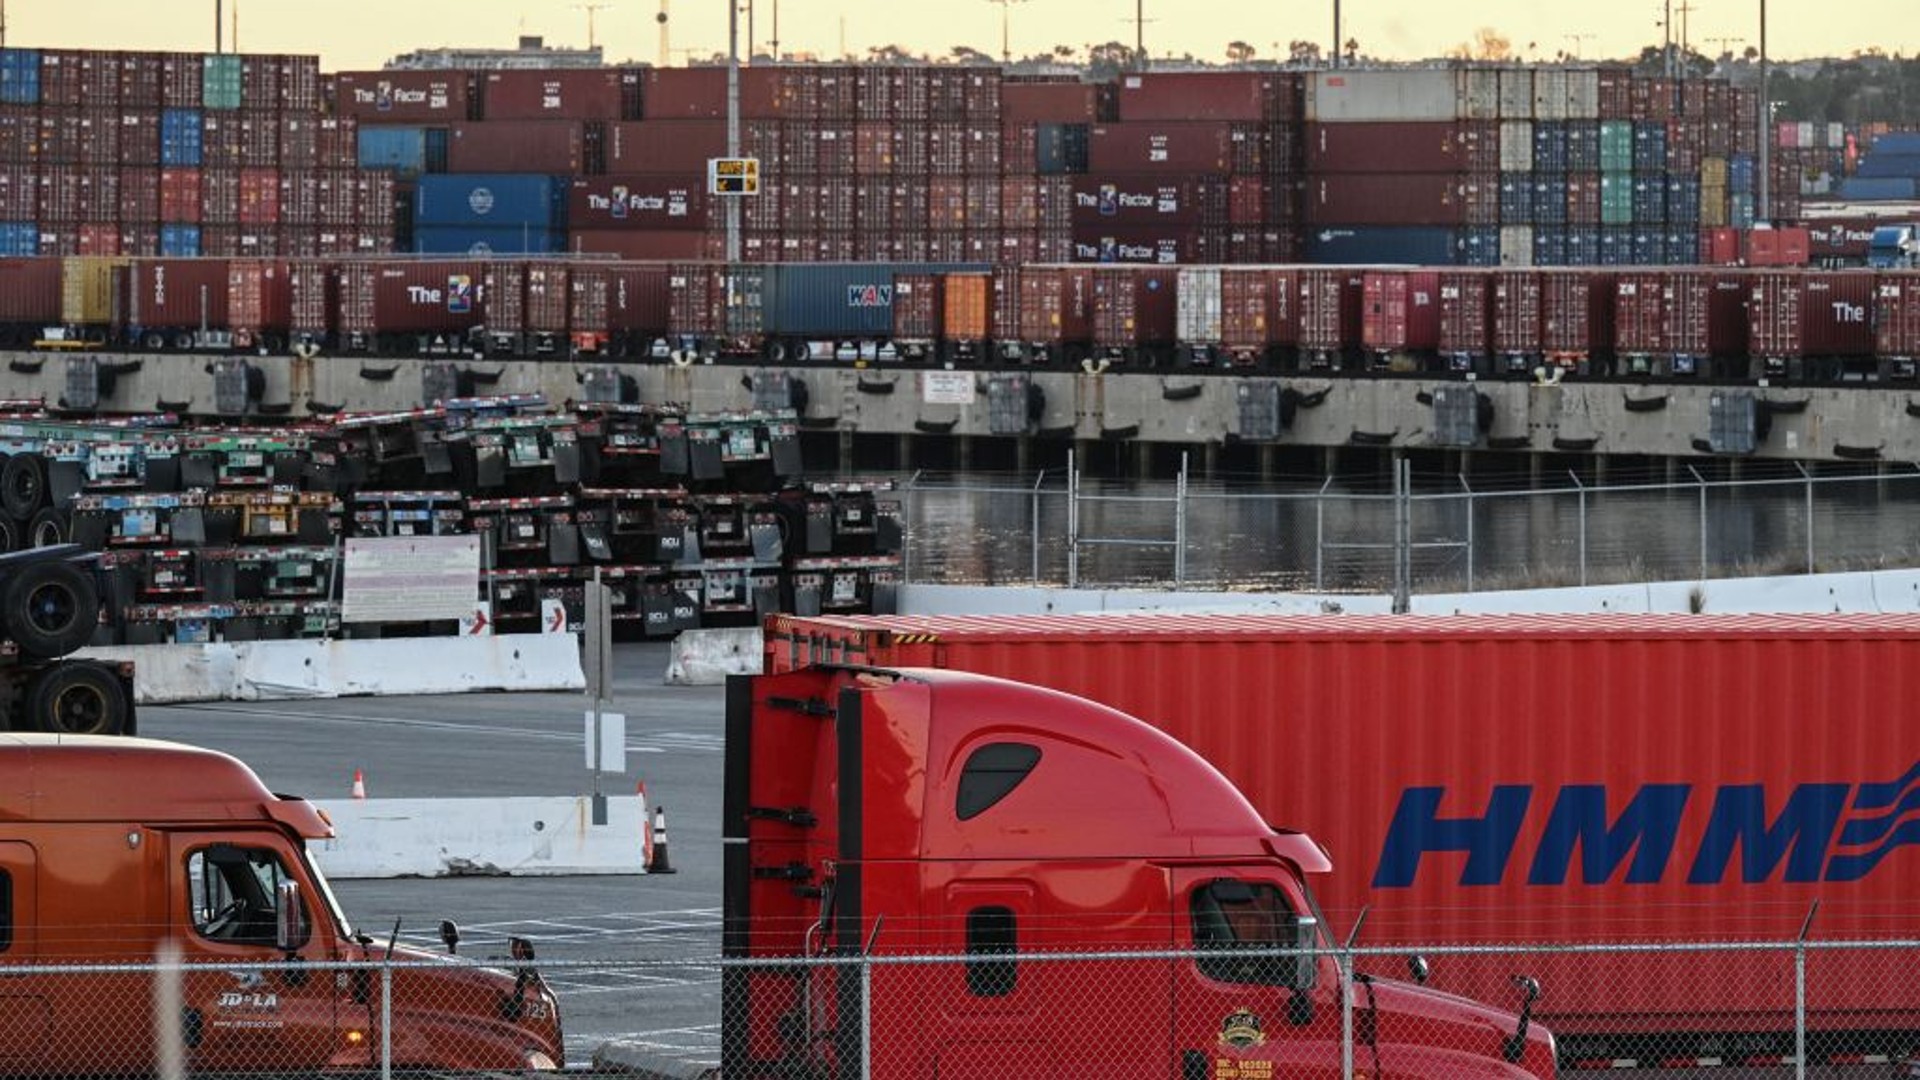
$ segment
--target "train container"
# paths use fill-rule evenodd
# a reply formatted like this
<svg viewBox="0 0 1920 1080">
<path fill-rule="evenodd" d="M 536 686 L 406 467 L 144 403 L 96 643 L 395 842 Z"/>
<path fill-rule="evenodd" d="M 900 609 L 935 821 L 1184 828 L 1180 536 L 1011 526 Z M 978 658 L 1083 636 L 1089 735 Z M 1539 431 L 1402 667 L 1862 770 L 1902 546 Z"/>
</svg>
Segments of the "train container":
<svg viewBox="0 0 1920 1080">
<path fill-rule="evenodd" d="M 1436 296 L 1438 319 L 1435 347 L 1454 370 L 1471 371 L 1480 369 L 1487 357 L 1491 355 L 1494 273 L 1477 269 L 1444 271 L 1438 274 Z"/>
<path fill-rule="evenodd" d="M 669 325 L 669 267 L 657 264 L 583 262 L 570 268 L 568 321 L 574 347 L 578 352 L 623 357 L 649 356 Z"/>
<path fill-rule="evenodd" d="M 1199 173 L 1231 171 L 1235 153 L 1232 124 L 1217 122 L 1101 123 L 1090 128 L 1088 160 L 1091 172 L 1120 174 L 1147 172 Z"/>
<path fill-rule="evenodd" d="M 939 276 L 941 291 L 942 337 L 951 357 L 956 359 L 980 357 L 996 332 L 994 304 L 996 289 L 996 277 L 988 272 L 949 272 Z"/>
<path fill-rule="evenodd" d="M 930 357 L 944 321 L 943 298 L 940 275 L 933 273 L 900 272 L 893 274 L 893 291 L 891 338 L 902 357 L 923 358 Z"/>
<path fill-rule="evenodd" d="M 1876 333 L 1872 321 L 1875 274 L 1866 270 L 1851 270 L 1826 273 L 1793 272 L 1804 281 L 1802 345 L 1811 369 L 1803 372 L 1806 377 L 1839 379 L 1849 374 L 1871 373 Z"/>
<path fill-rule="evenodd" d="M 1230 189 L 1225 178 L 1200 176 L 1191 177 L 1157 176 L 1153 174 L 1113 175 L 1100 174 L 1073 178 L 1072 220 L 1074 224 L 1109 224 L 1121 226 L 1158 225 L 1204 226 L 1226 224 L 1230 215 Z"/>
<path fill-rule="evenodd" d="M 1451 226 L 1465 223 L 1465 205 L 1461 195 L 1459 175 L 1445 173 L 1401 173 L 1308 178 L 1302 210 L 1304 221 L 1313 226 Z"/>
<path fill-rule="evenodd" d="M 1310 122 L 1419 122 L 1459 120 L 1463 98 L 1458 92 L 1457 73 L 1454 69 L 1336 70 L 1309 73 L 1305 78 L 1304 119 Z"/>
<path fill-rule="evenodd" d="M 1436 348 L 1439 333 L 1438 272 L 1430 270 L 1370 270 L 1363 273 L 1361 336 L 1362 346 L 1375 353 L 1421 353 Z"/>
<path fill-rule="evenodd" d="M 467 332 L 486 323 L 482 288 L 486 267 L 484 262 L 420 260 L 376 263 L 344 262 L 339 271 L 339 327 L 348 348 L 373 348 L 380 352 L 463 351 Z"/>
<path fill-rule="evenodd" d="M 479 258 L 502 256 L 553 254 L 567 250 L 567 234 L 563 231 L 524 223 L 517 225 L 421 225 L 415 227 L 413 251 L 418 254 L 441 255 L 464 255 Z"/>
<path fill-rule="evenodd" d="M 1920 272 L 1900 270 L 1884 270 L 1878 273 L 1874 290 L 1871 323 L 1875 332 L 1875 352 L 1882 358 L 1895 364 L 1904 374 L 1911 375 L 1916 360 L 1920 360 Z"/>
<path fill-rule="evenodd" d="M 1541 295 L 1540 318 L 1540 346 L 1547 356 L 1564 364 L 1603 362 L 1617 346 L 1619 325 L 1617 275 L 1611 271 L 1582 268 L 1568 268 L 1540 272 L 1538 280 Z"/>
<path fill-rule="evenodd" d="M 1839 941 L 1878 937 L 1915 887 L 1914 868 L 1848 815 L 1872 815 L 1903 789 L 1901 777 L 1920 751 L 1909 728 L 1885 724 L 1884 700 L 1919 662 L 1920 632 L 1911 616 L 1605 616 L 1373 618 L 1202 617 L 934 619 L 900 618 L 775 619 L 767 635 L 769 672 L 836 657 L 880 668 L 934 666 L 1038 683 L 1145 718 L 1220 768 L 1267 820 L 1311 831 L 1337 858 L 1315 889 L 1337 940 L 1366 912 L 1363 941 L 1421 946 L 1517 946 L 1524 955 L 1454 956 L 1433 965 L 1436 989 L 1497 1001 L 1519 969 L 1558 989 L 1541 994 L 1534 1016 L 1554 1031 L 1562 1064 L 1597 1059 L 1692 1060 L 1724 1054 L 1729 1029 L 1767 1053 L 1793 1045 L 1792 997 L 1772 989 L 1795 979 L 1785 958 L 1762 978 L 1751 955 L 1648 950 L 1629 955 L 1526 950 L 1629 940 L 1649 945 L 1719 939 L 1736 925 L 1744 937 L 1789 940 L 1804 934 Z M 1809 958 L 1807 1023 L 1824 1054 L 1882 1053 L 1888 1010 L 1911 1011 L 1910 991 L 1852 978 L 1848 960 Z M 1460 692 L 1466 671 L 1503 672 L 1499 695 Z M 1313 722 L 1276 726 L 1274 700 Z M 1703 693 L 1707 685 L 1740 686 L 1741 693 Z M 1525 909 L 1526 920 L 1490 916 Z M 1470 839 L 1479 862 L 1461 856 Z"/>
<path fill-rule="evenodd" d="M 820 263 L 767 266 L 762 298 L 765 333 L 770 337 L 788 337 L 790 348 L 803 339 L 835 338 L 881 340 L 890 337 L 896 322 L 897 276 L 902 273 L 920 274 L 960 268 L 935 265 L 903 266 L 887 263 L 851 264 Z"/>
<path fill-rule="evenodd" d="M 708 221 L 708 206 L 704 191 L 704 177 L 642 174 L 626 176 L 580 177 L 571 180 L 566 221 L 575 229 L 597 230 L 644 229 L 703 229 Z"/>
<path fill-rule="evenodd" d="M 1327 225 L 1310 228 L 1305 235 L 1304 255 L 1308 262 L 1331 264 L 1369 264 L 1452 265 L 1457 257 L 1458 231 L 1452 228 L 1428 226 L 1407 227 L 1389 226 L 1351 226 Z"/>
<path fill-rule="evenodd" d="M 1034 359 L 1043 362 L 1054 359 L 1077 360 L 1092 334 L 1093 269 L 1085 266 L 1029 265 L 1020 268 L 1016 278 L 1018 287 L 1017 312 L 1019 340 L 1033 351 Z"/>
<path fill-rule="evenodd" d="M 18 258 L 0 258 L 0 333 L 10 345 L 24 345 L 38 339 L 46 327 L 59 322 L 62 309 L 62 264 L 58 259 Z M 33 239 L 37 250 L 37 234 Z"/>
<path fill-rule="evenodd" d="M 335 77 L 336 94 L 335 109 L 339 114 L 351 116 L 363 122 L 408 124 L 427 123 L 445 124 L 470 119 L 473 74 L 465 71 L 421 71 L 383 70 L 366 72 L 340 72 Z"/>
<path fill-rule="evenodd" d="M 1176 301 L 1176 336 L 1193 359 L 1205 359 L 1209 354 L 1209 347 L 1218 345 L 1222 338 L 1222 275 L 1224 268 L 1219 266 L 1189 266 L 1178 269 L 1175 285 Z"/>
<path fill-rule="evenodd" d="M 570 301 L 569 264 L 561 261 L 534 260 L 526 264 L 524 273 L 525 327 L 529 333 L 545 341 L 544 345 L 536 341 L 531 352 L 544 353 L 560 347 L 567 333 Z"/>
<path fill-rule="evenodd" d="M 200 331 L 219 332 L 230 328 L 230 264 L 223 258 L 162 258 L 135 260 L 127 267 L 122 305 L 127 332 L 135 343 L 151 348 L 193 348 Z"/>
<path fill-rule="evenodd" d="M 1301 367 L 1341 367 L 1348 354 L 1360 349 L 1364 303 L 1364 271 L 1350 266 L 1326 269 L 1308 268 L 1299 273 L 1299 344 Z"/>
<path fill-rule="evenodd" d="M 1177 269 L 1170 267 L 1102 266 L 1093 271 L 1093 344 L 1098 357 L 1130 363 L 1153 363 L 1170 358 L 1177 335 Z"/>
<path fill-rule="evenodd" d="M 454 123 L 447 132 L 446 171 L 458 174 L 538 173 L 543 174 L 580 174 L 592 171 L 588 167 L 588 150 L 585 125 L 575 120 L 522 120 Z"/>
<path fill-rule="evenodd" d="M 1489 346 L 1498 357 L 1503 370 L 1526 371 L 1543 350 L 1543 276 L 1530 269 L 1500 270 L 1492 276 L 1489 287 L 1490 319 Z"/>
<path fill-rule="evenodd" d="M 1615 336 L 1617 347 L 1622 354 L 1642 357 L 1665 353 L 1667 319 L 1665 314 L 1670 292 L 1667 275 L 1658 270 L 1633 270 L 1620 273 L 1615 282 Z"/>
<path fill-rule="evenodd" d="M 1664 368 L 1658 355 L 1629 365 L 1628 372 L 1685 375 L 1711 375 L 1727 359 L 1740 356 L 1746 351 L 1748 331 L 1746 308 L 1748 290 L 1744 277 L 1736 272 L 1696 269 L 1670 268 L 1658 274 L 1662 324 L 1655 353 L 1664 353 L 1671 366 Z M 1639 353 L 1639 348 L 1630 350 L 1623 339 L 1619 351 Z M 1734 374 L 1747 374 L 1743 365 Z"/>
<path fill-rule="evenodd" d="M 1125 74 L 1118 80 L 1116 97 L 1120 119 L 1127 122 L 1144 121 L 1150 122 L 1207 120 L 1255 123 L 1291 119 L 1285 110 L 1289 95 L 1283 85 L 1299 76 L 1270 72 L 1215 71 Z"/>
<path fill-rule="evenodd" d="M 1089 125 L 1099 119 L 1096 106 L 1098 95 L 1096 85 L 1075 80 L 1054 82 L 1006 82 L 1001 87 L 1000 122 L 1004 125 L 1042 124 L 1065 125 Z"/>
<path fill-rule="evenodd" d="M 228 263 L 229 282 L 228 286 L 229 324 L 234 333 L 234 347 L 278 352 L 284 347 L 293 317 L 293 298 L 290 265 L 282 260 L 241 258 Z"/>
<path fill-rule="evenodd" d="M 1484 122 L 1353 123 L 1317 123 L 1306 126 L 1304 167 L 1312 173 L 1437 173 L 1490 171 L 1507 167 L 1502 161 L 1504 142 L 1497 129 Z"/>
<path fill-rule="evenodd" d="M 606 148 L 607 171 L 612 174 L 651 173 L 657 172 L 681 175 L 695 174 L 705 177 L 710 159 L 726 155 L 726 124 L 710 120 L 683 120 L 665 121 L 651 120 L 608 125 Z M 776 158 L 765 162 L 763 180 L 774 180 L 785 163 Z"/>
<path fill-rule="evenodd" d="M 495 228 L 525 228 L 536 231 L 563 227 L 569 187 L 550 174 L 448 174 L 423 177 L 416 191 L 415 214 L 419 226 L 471 226 Z"/>
<path fill-rule="evenodd" d="M 638 115 L 627 115 L 627 105 L 638 96 L 629 87 L 638 83 L 641 73 L 632 70 L 596 68 L 571 70 L 563 69 L 505 70 L 488 72 L 479 78 L 476 88 L 480 98 L 480 115 L 489 121 L 514 121 L 560 119 L 576 121 L 638 119 Z"/>
</svg>

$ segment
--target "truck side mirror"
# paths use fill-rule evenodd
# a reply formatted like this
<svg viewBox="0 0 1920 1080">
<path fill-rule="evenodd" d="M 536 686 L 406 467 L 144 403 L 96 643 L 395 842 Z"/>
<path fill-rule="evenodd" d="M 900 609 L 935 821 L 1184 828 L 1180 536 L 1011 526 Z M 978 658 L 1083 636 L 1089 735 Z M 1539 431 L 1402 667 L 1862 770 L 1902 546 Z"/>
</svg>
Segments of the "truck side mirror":
<svg viewBox="0 0 1920 1080">
<path fill-rule="evenodd" d="M 1407 957 L 1407 962 L 1410 976 L 1416 984 L 1425 985 L 1431 977 L 1431 970 L 1429 962 L 1424 955 L 1414 954 Z"/>
<path fill-rule="evenodd" d="M 307 929 L 302 914 L 299 884 L 293 881 L 281 881 L 275 888 L 275 947 L 283 952 L 292 952 L 306 943 Z"/>
<path fill-rule="evenodd" d="M 1295 940 L 1293 945 L 1299 952 L 1294 965 L 1291 986 L 1297 990 L 1311 990 L 1317 981 L 1319 959 L 1315 952 L 1319 945 L 1319 920 L 1313 916 L 1301 915 L 1294 919 Z"/>
</svg>

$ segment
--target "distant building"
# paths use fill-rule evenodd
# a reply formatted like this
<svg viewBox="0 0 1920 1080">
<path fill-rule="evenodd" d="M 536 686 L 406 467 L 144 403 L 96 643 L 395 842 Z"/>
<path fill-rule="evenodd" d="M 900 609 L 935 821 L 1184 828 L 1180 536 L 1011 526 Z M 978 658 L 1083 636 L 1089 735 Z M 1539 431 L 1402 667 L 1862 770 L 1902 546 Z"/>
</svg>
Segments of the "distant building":
<svg viewBox="0 0 1920 1080">
<path fill-rule="evenodd" d="M 597 68 L 604 66 L 603 49 L 597 46 L 582 49 L 545 46 L 543 37 L 522 35 L 515 49 L 449 48 L 422 49 L 397 56 L 384 65 L 388 70 L 507 69 Z"/>
</svg>

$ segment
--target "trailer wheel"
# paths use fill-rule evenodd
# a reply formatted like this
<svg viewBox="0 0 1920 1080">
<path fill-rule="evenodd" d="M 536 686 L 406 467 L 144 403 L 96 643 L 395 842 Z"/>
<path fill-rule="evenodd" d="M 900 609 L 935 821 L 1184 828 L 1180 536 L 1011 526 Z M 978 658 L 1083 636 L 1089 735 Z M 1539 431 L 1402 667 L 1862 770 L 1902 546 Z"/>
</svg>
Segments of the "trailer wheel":
<svg viewBox="0 0 1920 1080">
<path fill-rule="evenodd" d="M 28 720 L 35 729 L 46 733 L 70 735 L 118 735 L 125 731 L 131 704 L 120 681 L 100 666 L 88 663 L 68 663 L 46 670 L 35 680 L 28 698 Z"/>
<path fill-rule="evenodd" d="M 12 552 L 19 549 L 21 541 L 22 530 L 20 524 L 0 513 L 0 553 Z"/>
<path fill-rule="evenodd" d="M 71 534 L 71 515 L 67 511 L 50 506 L 36 512 L 27 526 L 25 546 L 29 548 L 46 547 L 66 543 Z"/>
<path fill-rule="evenodd" d="M 0 469 L 0 507 L 17 520 L 23 522 L 30 520 L 45 503 L 48 489 L 46 462 L 43 456 L 36 453 L 18 453 L 9 457 Z"/>
<path fill-rule="evenodd" d="M 71 562 L 45 561 L 21 567 L 8 582 L 0 606 L 0 621 L 24 654 L 44 658 L 57 658 L 87 645 L 99 622 L 99 598 L 97 585 L 89 573 Z"/>
</svg>

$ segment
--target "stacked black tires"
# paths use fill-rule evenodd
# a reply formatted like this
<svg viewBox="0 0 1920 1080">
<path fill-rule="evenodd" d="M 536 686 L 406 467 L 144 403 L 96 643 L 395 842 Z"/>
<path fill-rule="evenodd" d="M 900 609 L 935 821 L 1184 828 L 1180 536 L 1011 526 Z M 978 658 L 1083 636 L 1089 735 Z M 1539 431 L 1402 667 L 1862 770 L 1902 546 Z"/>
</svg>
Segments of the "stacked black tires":
<svg viewBox="0 0 1920 1080">
<path fill-rule="evenodd" d="M 131 664 L 70 658 L 70 654 L 90 644 L 101 627 L 101 593 L 97 555 L 73 544 L 59 543 L 0 556 L 0 675 L 0 688 L 3 692 L 9 729 L 76 735 L 134 734 L 135 718 Z"/>
</svg>

